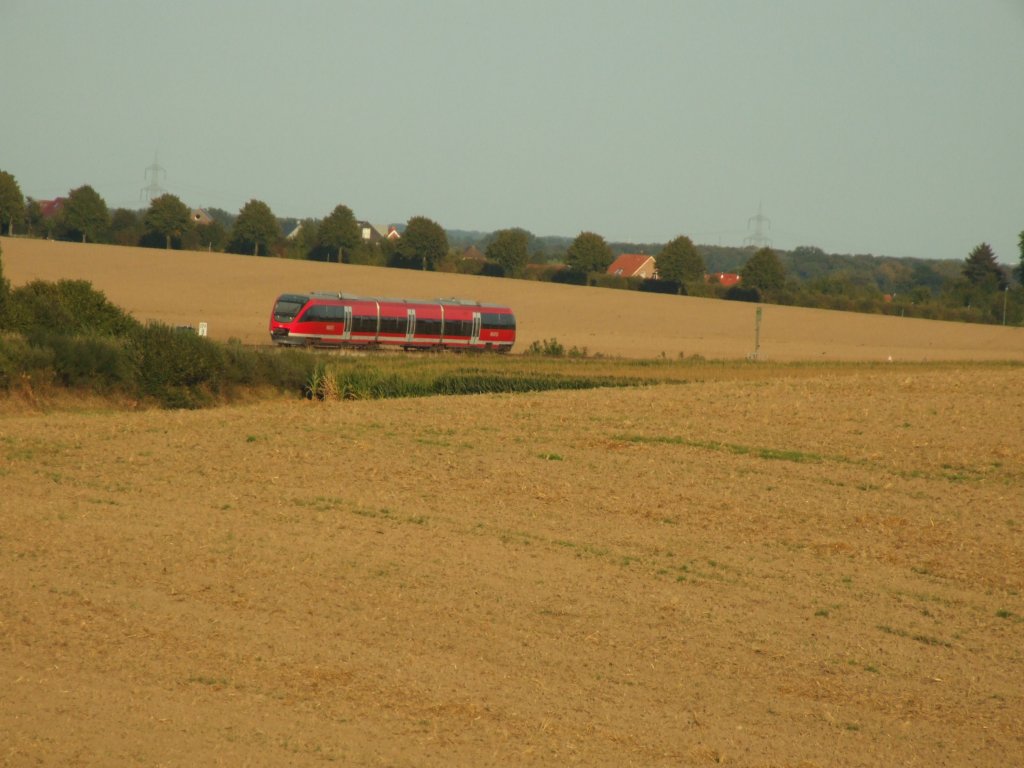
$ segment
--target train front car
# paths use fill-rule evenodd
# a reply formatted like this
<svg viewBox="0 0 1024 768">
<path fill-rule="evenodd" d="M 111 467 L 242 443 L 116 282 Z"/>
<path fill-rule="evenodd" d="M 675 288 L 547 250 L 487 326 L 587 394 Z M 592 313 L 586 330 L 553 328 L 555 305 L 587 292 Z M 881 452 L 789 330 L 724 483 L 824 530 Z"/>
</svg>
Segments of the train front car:
<svg viewBox="0 0 1024 768">
<path fill-rule="evenodd" d="M 309 294 L 284 294 L 278 298 L 271 316 L 271 339 L 279 344 L 293 346 L 311 346 L 336 347 L 349 343 L 352 325 L 352 303 L 343 294 L 314 292 Z"/>
<path fill-rule="evenodd" d="M 279 345 L 291 346 L 306 344 L 305 340 L 296 335 L 292 335 L 293 325 L 296 318 L 308 302 L 310 297 L 304 294 L 286 294 L 279 295 L 275 302 L 269 320 L 269 330 L 272 342 Z"/>
</svg>

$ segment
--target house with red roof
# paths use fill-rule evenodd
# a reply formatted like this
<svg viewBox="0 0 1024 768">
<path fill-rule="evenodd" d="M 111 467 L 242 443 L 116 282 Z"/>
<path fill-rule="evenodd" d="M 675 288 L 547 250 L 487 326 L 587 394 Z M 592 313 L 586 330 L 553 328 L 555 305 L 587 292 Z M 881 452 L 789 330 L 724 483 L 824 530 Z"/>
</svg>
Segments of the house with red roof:
<svg viewBox="0 0 1024 768">
<path fill-rule="evenodd" d="M 58 197 L 51 200 L 41 200 L 37 201 L 40 207 L 40 213 L 44 219 L 52 219 L 59 215 L 63 208 L 66 201 L 65 197 Z"/>
<path fill-rule="evenodd" d="M 728 288 L 736 285 L 741 282 L 741 275 L 734 273 L 719 272 L 705 275 L 705 282 L 714 284 L 716 283 Z"/>
<path fill-rule="evenodd" d="M 635 277 L 649 279 L 656 277 L 656 262 L 655 257 L 644 254 L 622 254 L 608 267 L 607 274 L 626 278 Z"/>
</svg>

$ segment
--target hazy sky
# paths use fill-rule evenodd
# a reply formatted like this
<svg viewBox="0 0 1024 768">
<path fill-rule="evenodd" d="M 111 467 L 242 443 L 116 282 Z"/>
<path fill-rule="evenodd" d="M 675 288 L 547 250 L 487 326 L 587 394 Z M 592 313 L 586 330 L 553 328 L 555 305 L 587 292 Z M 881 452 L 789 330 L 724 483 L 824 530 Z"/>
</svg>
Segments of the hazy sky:
<svg viewBox="0 0 1024 768">
<path fill-rule="evenodd" d="M 979 242 L 989 242 L 1003 263 L 1018 263 L 1017 235 L 1024 229 L 1024 0 L 217 0 L 0 0 L 0 169 L 14 173 L 25 195 L 45 200 L 90 183 L 112 207 L 143 208 L 147 169 L 158 153 L 161 186 L 189 204 L 237 211 L 251 198 L 265 201 L 278 216 L 321 217 L 343 202 L 360 218 L 388 224 L 425 214 L 447 228 L 488 231 L 517 225 L 540 235 L 573 235 L 591 229 L 611 241 L 662 242 L 683 233 L 704 244 L 740 245 L 755 232 L 750 218 L 763 206 L 764 232 L 778 248 L 814 245 L 831 252 L 961 259 Z"/>
</svg>

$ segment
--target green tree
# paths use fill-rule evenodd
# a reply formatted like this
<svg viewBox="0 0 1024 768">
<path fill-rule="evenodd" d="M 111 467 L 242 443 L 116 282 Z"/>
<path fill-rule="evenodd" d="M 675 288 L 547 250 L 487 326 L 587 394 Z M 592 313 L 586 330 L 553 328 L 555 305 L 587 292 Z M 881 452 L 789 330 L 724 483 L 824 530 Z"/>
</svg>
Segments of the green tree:
<svg viewBox="0 0 1024 768">
<path fill-rule="evenodd" d="M 1016 275 L 1018 282 L 1024 284 L 1024 231 L 1020 231 L 1018 244 L 1020 259 L 1018 266 L 1015 269 Z"/>
<path fill-rule="evenodd" d="M 938 295 L 941 292 L 946 279 L 944 275 L 932 264 L 924 261 L 918 261 L 913 263 L 911 281 L 913 285 L 926 287 L 932 296 Z"/>
<path fill-rule="evenodd" d="M 260 255 L 261 245 L 265 254 L 270 252 L 271 246 L 280 238 L 280 228 L 269 206 L 262 201 L 250 200 L 240 211 L 232 230 L 232 237 L 227 250 L 233 253 Z"/>
<path fill-rule="evenodd" d="M 972 286 L 986 290 L 1003 290 L 1007 284 L 1006 276 L 997 263 L 994 252 L 989 244 L 983 242 L 974 248 L 966 259 L 962 271 L 963 276 Z"/>
<path fill-rule="evenodd" d="M 344 256 L 361 243 L 361 232 L 356 219 L 351 209 L 344 205 L 337 205 L 329 216 L 322 220 L 317 230 L 316 248 L 322 251 L 327 261 L 331 261 L 331 255 L 336 256 L 336 261 L 340 263 Z"/>
<path fill-rule="evenodd" d="M 191 213 L 188 207 L 176 196 L 172 194 L 164 194 L 152 200 L 149 208 L 143 218 L 143 225 L 147 233 L 163 239 L 166 249 L 170 249 L 174 238 L 179 240 L 191 225 Z"/>
<path fill-rule="evenodd" d="M 51 223 L 46 221 L 43 216 L 42 207 L 38 201 L 29 197 L 26 203 L 24 220 L 26 222 L 28 235 L 36 236 L 41 235 L 50 236 L 52 229 Z"/>
<path fill-rule="evenodd" d="M 138 245 L 143 234 L 142 223 L 139 215 L 135 211 L 124 208 L 119 208 L 114 210 L 111 216 L 110 234 L 113 243 L 124 246 L 134 246 Z"/>
<path fill-rule="evenodd" d="M 511 277 L 518 277 L 523 274 L 529 259 L 529 251 L 530 233 L 520 228 L 512 228 L 495 231 L 492 241 L 486 246 L 486 257 L 501 267 L 505 275 Z"/>
<path fill-rule="evenodd" d="M 914 287 L 913 276 L 913 270 L 911 266 L 895 259 L 885 259 L 880 262 L 875 271 L 875 283 L 881 292 L 893 295 L 901 294 L 907 292 Z"/>
<path fill-rule="evenodd" d="M 0 235 L 6 232 L 9 236 L 14 233 L 14 224 L 21 221 L 25 213 L 25 201 L 19 186 L 14 176 L 6 171 L 0 171 Z"/>
<path fill-rule="evenodd" d="M 218 220 L 214 219 L 208 223 L 194 223 L 184 234 L 181 241 L 183 249 L 192 250 L 221 251 L 228 241 L 228 232 Z"/>
<path fill-rule="evenodd" d="M 584 274 L 595 272 L 605 272 L 614 259 L 613 253 L 602 236 L 595 233 L 585 231 L 578 234 L 566 251 L 565 262 L 572 272 Z"/>
<path fill-rule="evenodd" d="M 237 215 L 216 207 L 207 207 L 203 209 L 215 222 L 219 223 L 224 230 L 229 232 L 233 228 Z"/>
<path fill-rule="evenodd" d="M 386 266 L 392 263 L 397 246 L 395 240 L 384 240 L 376 243 L 371 243 L 367 241 L 363 241 L 348 254 L 349 263 L 373 266 Z"/>
<path fill-rule="evenodd" d="M 10 284 L 4 275 L 3 271 L 2 252 L 2 248 L 0 248 L 0 330 L 7 328 L 7 311 L 9 302 L 10 290 Z"/>
<path fill-rule="evenodd" d="M 298 260 L 323 258 L 323 254 L 317 243 L 319 228 L 319 222 L 311 217 L 305 219 L 295 220 L 295 225 L 285 237 L 283 256 L 286 258 Z"/>
<path fill-rule="evenodd" d="M 448 254 L 449 247 L 446 233 L 440 225 L 428 218 L 421 216 L 415 216 L 409 219 L 399 241 L 392 261 L 395 265 L 426 270 L 434 270 Z"/>
<path fill-rule="evenodd" d="M 702 280 L 705 272 L 705 265 L 703 259 L 692 241 L 687 236 L 679 236 L 667 243 L 656 257 L 658 275 L 660 279 L 681 284 Z"/>
<path fill-rule="evenodd" d="M 89 185 L 85 185 L 70 192 L 64 205 L 61 217 L 65 236 L 69 239 L 81 239 L 81 242 L 100 242 L 105 238 L 110 226 L 110 215 L 106 204 L 102 197 Z"/>
<path fill-rule="evenodd" d="M 769 290 L 777 290 L 785 284 L 785 271 L 776 253 L 771 248 L 765 247 L 755 252 L 744 266 L 741 272 L 743 286 L 748 289 Z"/>
</svg>

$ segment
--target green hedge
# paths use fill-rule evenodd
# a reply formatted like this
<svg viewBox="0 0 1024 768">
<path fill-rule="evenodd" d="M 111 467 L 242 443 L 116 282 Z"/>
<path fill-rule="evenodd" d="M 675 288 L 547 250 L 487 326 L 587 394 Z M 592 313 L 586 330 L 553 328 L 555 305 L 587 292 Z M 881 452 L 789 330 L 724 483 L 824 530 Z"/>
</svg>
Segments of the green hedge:
<svg viewBox="0 0 1024 768">
<path fill-rule="evenodd" d="M 193 408 L 207 404 L 221 391 L 225 378 L 225 361 L 220 346 L 204 337 L 157 323 L 150 323 L 128 335 L 125 348 L 135 372 L 135 385 L 140 398 L 153 398 L 169 408 Z"/>
<path fill-rule="evenodd" d="M 14 290 L 9 293 L 6 321 L 6 328 L 26 335 L 37 332 L 53 333 L 66 336 L 82 334 L 109 336 L 123 336 L 140 327 L 139 323 L 126 312 L 108 301 L 103 293 L 95 290 L 87 280 L 62 280 L 55 283 L 36 280 Z"/>
</svg>

